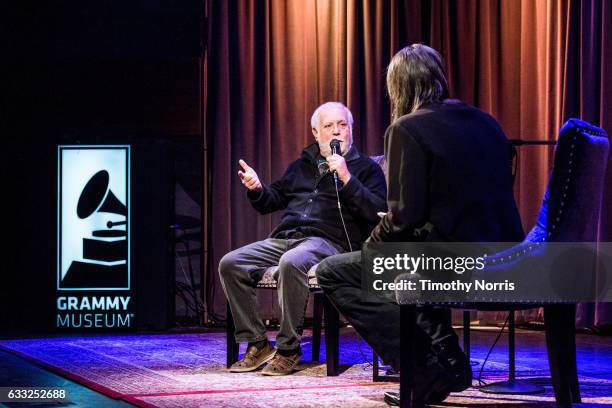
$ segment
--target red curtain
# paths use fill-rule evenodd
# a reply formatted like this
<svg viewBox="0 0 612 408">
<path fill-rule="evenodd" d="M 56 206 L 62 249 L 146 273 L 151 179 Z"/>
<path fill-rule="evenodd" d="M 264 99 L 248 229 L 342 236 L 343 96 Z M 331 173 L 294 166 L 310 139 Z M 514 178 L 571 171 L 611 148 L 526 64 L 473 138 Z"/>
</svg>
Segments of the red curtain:
<svg viewBox="0 0 612 408">
<path fill-rule="evenodd" d="M 357 147 L 367 154 L 381 154 L 384 131 L 389 122 L 389 106 L 384 87 L 385 69 L 392 55 L 402 47 L 414 42 L 424 42 L 439 50 L 445 56 L 452 95 L 491 113 L 500 121 L 509 138 L 554 140 L 562 123 L 569 117 L 578 117 L 612 131 L 612 86 L 604 80 L 612 73 L 612 7 L 610 3 L 593 0 L 548 0 L 380 1 L 321 0 L 305 2 L 294 0 L 230 0 L 207 2 L 206 62 L 204 76 L 204 111 L 210 182 L 209 213 L 210 231 L 206 238 L 211 261 L 208 273 L 210 310 L 223 317 L 225 300 L 218 284 L 217 263 L 226 252 L 267 235 L 279 216 L 258 216 L 248 203 L 236 176 L 238 159 L 243 158 L 257 170 L 262 180 L 269 182 L 280 176 L 286 167 L 312 139 L 309 123 L 311 113 L 322 101 L 337 100 L 347 103 L 355 118 L 354 136 Z M 547 147 L 521 147 L 515 193 L 525 229 L 533 225 L 545 190 L 552 159 L 552 149 Z M 582 305 L 579 314 L 581 324 L 612 323 L 612 309 L 598 305 Z M 612 240 L 612 193 L 609 188 L 605 195 L 600 234 L 602 240 Z M 265 314 L 273 315 L 272 295 L 262 300 Z M 612 184 L 612 170 L 608 166 L 608 185 Z"/>
</svg>

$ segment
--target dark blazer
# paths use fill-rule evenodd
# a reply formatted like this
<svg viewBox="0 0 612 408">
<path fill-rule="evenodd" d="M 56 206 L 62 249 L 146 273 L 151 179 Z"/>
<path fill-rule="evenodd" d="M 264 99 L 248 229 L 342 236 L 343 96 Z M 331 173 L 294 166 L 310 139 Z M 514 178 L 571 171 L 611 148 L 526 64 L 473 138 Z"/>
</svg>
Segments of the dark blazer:
<svg viewBox="0 0 612 408">
<path fill-rule="evenodd" d="M 521 241 L 524 235 L 513 194 L 511 168 L 511 146 L 497 121 L 484 112 L 456 100 L 448 100 L 443 103 L 430 104 L 415 112 L 401 117 L 388 128 L 385 137 L 385 154 L 388 164 L 388 198 L 389 212 L 374 229 L 370 241 L 405 241 L 506 242 Z"/>
</svg>

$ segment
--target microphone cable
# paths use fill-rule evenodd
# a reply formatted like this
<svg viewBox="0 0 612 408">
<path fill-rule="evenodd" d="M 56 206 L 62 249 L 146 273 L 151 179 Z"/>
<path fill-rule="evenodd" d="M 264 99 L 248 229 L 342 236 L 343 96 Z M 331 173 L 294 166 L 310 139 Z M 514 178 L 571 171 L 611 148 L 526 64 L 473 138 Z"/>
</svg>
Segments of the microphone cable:
<svg viewBox="0 0 612 408">
<path fill-rule="evenodd" d="M 505 329 L 508 324 L 510 317 L 510 312 L 506 318 L 501 329 L 498 333 L 493 343 L 489 349 L 485 358 L 480 368 L 477 380 L 478 385 L 474 388 L 479 388 L 483 387 L 487 385 L 482 379 L 483 370 L 494 348 L 498 342 Z"/>
<path fill-rule="evenodd" d="M 338 181 L 336 172 L 333 172 L 335 190 L 337 199 L 337 205 L 341 221 L 345 235 L 349 248 L 349 252 L 353 251 L 350 239 L 347 230 L 343 216 L 342 211 L 341 203 L 340 202 L 338 186 Z"/>
<path fill-rule="evenodd" d="M 349 252 L 352 252 L 353 250 L 343 216 L 342 211 L 339 195 L 338 184 L 338 179 L 337 172 L 335 171 L 333 172 L 335 191 L 336 191 L 337 203 L 339 213 L 346 239 L 348 244 Z M 332 139 L 330 142 L 330 147 L 332 154 L 337 154 L 340 150 L 340 142 L 336 139 Z"/>
</svg>

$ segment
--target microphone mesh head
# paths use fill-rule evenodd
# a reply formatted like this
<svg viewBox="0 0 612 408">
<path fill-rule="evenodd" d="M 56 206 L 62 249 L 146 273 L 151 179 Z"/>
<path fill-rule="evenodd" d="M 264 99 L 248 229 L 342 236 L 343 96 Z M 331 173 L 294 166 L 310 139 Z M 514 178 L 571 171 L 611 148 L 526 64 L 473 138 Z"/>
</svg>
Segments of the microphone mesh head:
<svg viewBox="0 0 612 408">
<path fill-rule="evenodd" d="M 336 139 L 332 139 L 330 142 L 330 147 L 332 151 L 333 152 L 338 153 L 340 150 L 340 141 Z"/>
</svg>

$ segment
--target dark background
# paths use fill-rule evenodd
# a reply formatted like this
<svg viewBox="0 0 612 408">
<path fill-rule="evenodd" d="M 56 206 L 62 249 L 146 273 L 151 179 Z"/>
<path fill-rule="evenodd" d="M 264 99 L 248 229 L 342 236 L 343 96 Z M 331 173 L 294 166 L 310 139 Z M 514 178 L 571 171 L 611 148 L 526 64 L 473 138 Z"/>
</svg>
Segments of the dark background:
<svg viewBox="0 0 612 408">
<path fill-rule="evenodd" d="M 57 189 L 57 144 L 132 144 L 132 260 L 133 298 L 137 327 L 143 329 L 161 329 L 174 325 L 174 232 L 170 227 L 176 220 L 175 190 L 179 184 L 196 206 L 202 203 L 201 177 L 202 149 L 200 130 L 200 74 L 202 5 L 197 1 L 147 1 L 125 2 L 116 0 L 95 2 L 69 1 L 3 6 L 1 42 L 5 72 L 2 76 L 1 109 L 3 209 L 6 238 L 3 245 L 2 282 L 0 286 L 0 333 L 50 331 L 55 325 L 55 309 Z"/>
</svg>

